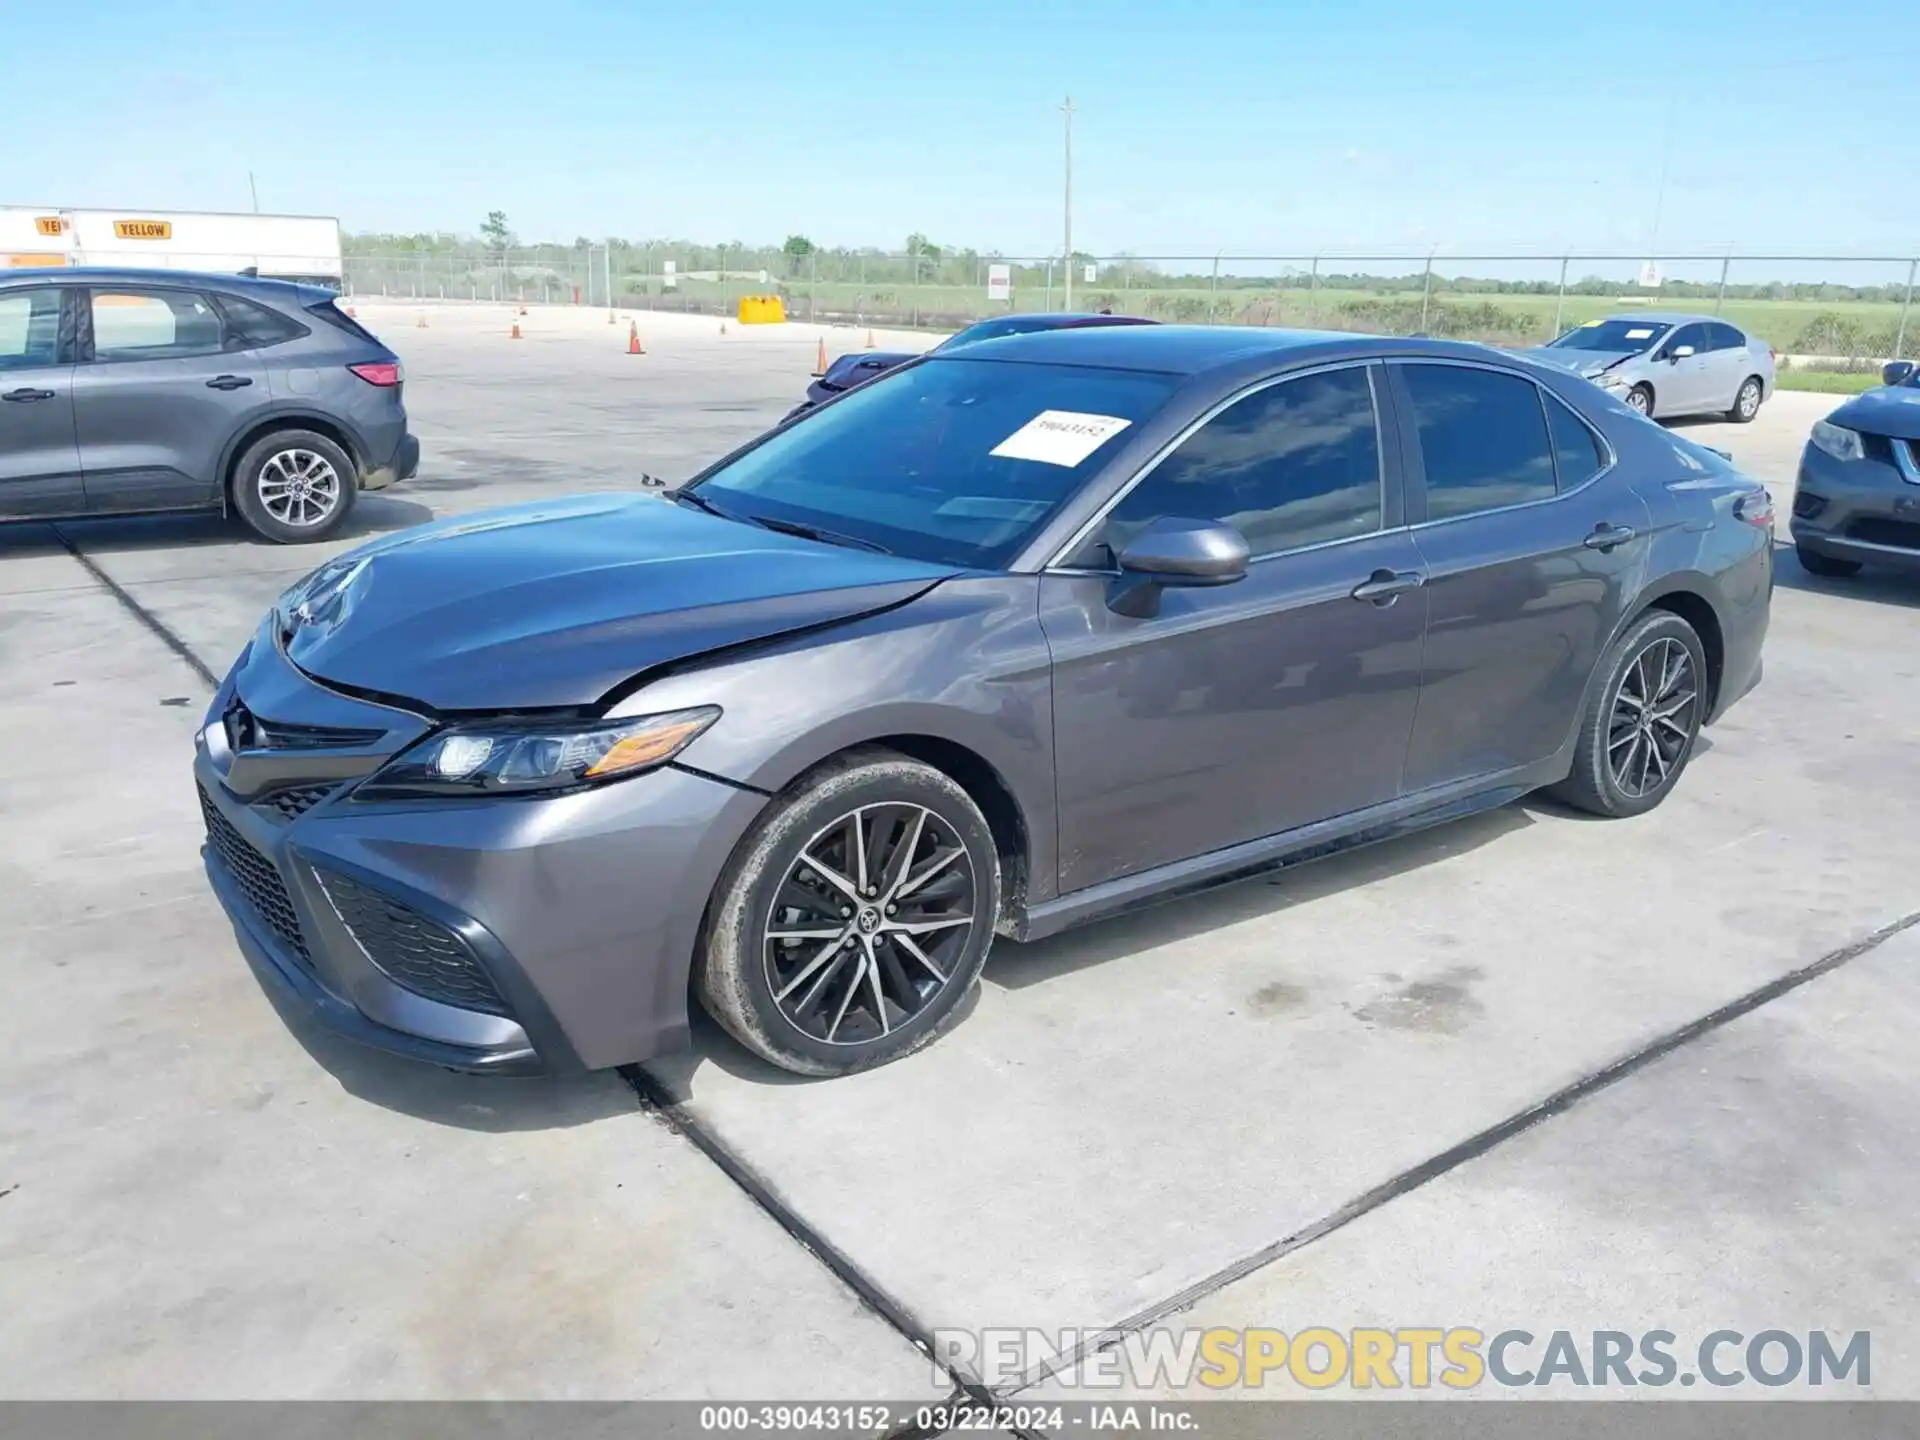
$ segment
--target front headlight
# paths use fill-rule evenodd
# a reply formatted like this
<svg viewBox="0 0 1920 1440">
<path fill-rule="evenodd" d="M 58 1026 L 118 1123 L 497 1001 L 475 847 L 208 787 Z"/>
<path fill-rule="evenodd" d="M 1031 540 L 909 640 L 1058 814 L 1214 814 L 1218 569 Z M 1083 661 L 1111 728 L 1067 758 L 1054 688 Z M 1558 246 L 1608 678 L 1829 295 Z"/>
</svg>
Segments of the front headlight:
<svg viewBox="0 0 1920 1440">
<path fill-rule="evenodd" d="M 646 772 L 668 762 L 720 716 L 719 707 L 703 707 L 648 716 L 581 722 L 491 722 L 456 725 L 431 736 L 395 757 L 356 790 L 356 798 L 368 800 L 428 796 L 559 794 Z"/>
<path fill-rule="evenodd" d="M 1631 388 L 1631 382 L 1619 372 L 1607 371 L 1591 377 L 1595 383 L 1608 390 L 1626 390 Z"/>
<path fill-rule="evenodd" d="M 1864 447 L 1860 433 L 1824 420 L 1815 422 L 1809 439 L 1814 446 L 1835 459 L 1844 461 L 1864 459 Z"/>
</svg>

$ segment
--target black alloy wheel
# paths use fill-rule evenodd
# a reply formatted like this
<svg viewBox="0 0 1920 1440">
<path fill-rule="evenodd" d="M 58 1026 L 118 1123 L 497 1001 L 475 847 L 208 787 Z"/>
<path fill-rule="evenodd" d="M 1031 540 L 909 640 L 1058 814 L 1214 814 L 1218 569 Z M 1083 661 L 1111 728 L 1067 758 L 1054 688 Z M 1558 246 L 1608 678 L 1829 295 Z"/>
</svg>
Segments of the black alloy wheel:
<svg viewBox="0 0 1920 1440">
<path fill-rule="evenodd" d="M 827 1045 L 862 1045 L 909 1023 L 937 999 L 957 974 L 977 923 L 977 883 L 965 843 L 927 806 L 897 802 L 860 807 L 827 823 L 802 849 L 776 892 L 763 934 L 765 979 L 783 1018 L 805 1037 Z"/>
</svg>

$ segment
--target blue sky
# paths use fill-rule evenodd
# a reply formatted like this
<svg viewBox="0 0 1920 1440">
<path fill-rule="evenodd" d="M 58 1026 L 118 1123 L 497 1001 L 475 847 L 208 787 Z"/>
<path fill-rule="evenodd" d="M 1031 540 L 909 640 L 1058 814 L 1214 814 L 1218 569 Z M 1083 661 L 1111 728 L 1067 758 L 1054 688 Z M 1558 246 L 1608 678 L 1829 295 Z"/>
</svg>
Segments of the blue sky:
<svg viewBox="0 0 1920 1440">
<path fill-rule="evenodd" d="M 654 235 L 770 244 L 797 230 L 823 243 L 896 246 L 914 229 L 948 244 L 1043 254 L 1060 241 L 1060 97 L 1075 98 L 1075 245 L 1102 254 L 1296 253 L 1322 247 L 1645 250 L 1666 154 L 1659 248 L 1920 253 L 1920 12 L 1911 0 L 1568 3 L 1564 0 L 1355 0 L 1331 4 L 883 0 L 879 3 L 407 3 L 372 5 L 73 0 L 17 7 L 0 58 L 12 140 L 0 154 L 0 203 L 244 210 L 253 170 L 263 210 L 337 215 L 349 229 L 473 230 L 487 209 L 504 209 L 523 239 Z"/>
</svg>

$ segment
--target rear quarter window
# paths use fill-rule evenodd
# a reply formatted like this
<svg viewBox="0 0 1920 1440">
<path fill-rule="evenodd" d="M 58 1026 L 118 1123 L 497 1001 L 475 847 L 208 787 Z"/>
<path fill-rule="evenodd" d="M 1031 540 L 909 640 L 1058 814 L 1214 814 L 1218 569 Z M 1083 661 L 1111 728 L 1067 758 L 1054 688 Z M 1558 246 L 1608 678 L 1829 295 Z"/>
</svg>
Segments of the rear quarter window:
<svg viewBox="0 0 1920 1440">
<path fill-rule="evenodd" d="M 232 349 L 258 349 L 280 344 L 310 333 L 305 326 L 264 306 L 235 296 L 215 296 L 215 301 L 225 318 L 227 326 L 227 346 Z"/>
</svg>

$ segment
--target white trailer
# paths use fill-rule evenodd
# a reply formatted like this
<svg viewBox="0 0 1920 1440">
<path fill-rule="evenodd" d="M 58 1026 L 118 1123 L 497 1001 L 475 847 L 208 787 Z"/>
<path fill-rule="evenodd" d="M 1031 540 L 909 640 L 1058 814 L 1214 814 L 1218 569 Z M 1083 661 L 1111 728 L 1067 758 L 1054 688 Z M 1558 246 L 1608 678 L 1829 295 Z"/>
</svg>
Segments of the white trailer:
<svg viewBox="0 0 1920 1440">
<path fill-rule="evenodd" d="M 54 265 L 99 265 L 235 273 L 254 269 L 261 277 L 291 279 L 339 288 L 343 274 L 338 219 L 328 217 L 127 210 L 88 210 L 13 206 L 0 208 L 0 268 Z"/>
</svg>

